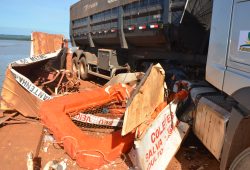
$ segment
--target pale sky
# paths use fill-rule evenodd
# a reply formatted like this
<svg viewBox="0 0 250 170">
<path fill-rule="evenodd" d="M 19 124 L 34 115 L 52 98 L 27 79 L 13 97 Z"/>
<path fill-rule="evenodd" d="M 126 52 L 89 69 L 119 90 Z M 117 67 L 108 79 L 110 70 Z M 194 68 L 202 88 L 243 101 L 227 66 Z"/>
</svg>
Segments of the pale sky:
<svg viewBox="0 0 250 170">
<path fill-rule="evenodd" d="M 71 5 L 79 0 L 0 0 L 0 34 L 16 34 L 29 35 L 33 31 L 40 31 L 52 33 L 58 33 L 63 34 L 67 37 L 69 37 L 69 10 Z"/>
</svg>

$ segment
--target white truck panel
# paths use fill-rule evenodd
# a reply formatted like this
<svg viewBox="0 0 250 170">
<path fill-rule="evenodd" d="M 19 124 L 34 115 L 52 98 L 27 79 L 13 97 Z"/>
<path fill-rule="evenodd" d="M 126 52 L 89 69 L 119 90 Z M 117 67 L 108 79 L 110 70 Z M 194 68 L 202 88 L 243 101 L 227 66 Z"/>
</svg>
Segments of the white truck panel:
<svg viewBox="0 0 250 170">
<path fill-rule="evenodd" d="M 213 14 L 211 26 L 210 40 L 209 45 L 209 50 L 207 59 L 206 74 L 206 80 L 219 89 L 222 90 L 223 85 L 224 73 L 226 69 L 226 63 L 228 47 L 229 40 L 229 36 L 232 10 L 233 0 L 214 0 L 213 3 Z"/>
</svg>

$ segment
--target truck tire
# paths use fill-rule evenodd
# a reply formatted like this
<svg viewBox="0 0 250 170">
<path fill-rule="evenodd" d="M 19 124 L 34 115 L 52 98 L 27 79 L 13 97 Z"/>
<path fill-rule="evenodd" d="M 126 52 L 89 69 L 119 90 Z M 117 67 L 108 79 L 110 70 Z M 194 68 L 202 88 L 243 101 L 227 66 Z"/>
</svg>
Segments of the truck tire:
<svg viewBox="0 0 250 170">
<path fill-rule="evenodd" d="M 236 157 L 230 166 L 229 170 L 245 170 L 250 169 L 250 148 L 247 148 Z"/>
<path fill-rule="evenodd" d="M 79 70 L 78 61 L 77 57 L 73 57 L 72 59 L 72 63 L 71 72 L 73 75 L 73 77 L 79 78 Z"/>
<path fill-rule="evenodd" d="M 78 67 L 79 65 L 79 71 L 81 79 L 85 80 L 86 79 L 88 78 L 88 68 L 86 60 L 84 57 L 80 58 L 79 63 Z"/>
</svg>

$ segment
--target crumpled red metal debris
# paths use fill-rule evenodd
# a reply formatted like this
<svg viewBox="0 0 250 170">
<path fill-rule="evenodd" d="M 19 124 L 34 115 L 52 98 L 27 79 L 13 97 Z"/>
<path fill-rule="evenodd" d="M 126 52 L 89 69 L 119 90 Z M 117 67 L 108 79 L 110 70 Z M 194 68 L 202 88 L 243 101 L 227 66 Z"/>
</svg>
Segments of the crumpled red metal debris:
<svg viewBox="0 0 250 170">
<path fill-rule="evenodd" d="M 56 98 L 43 102 L 39 114 L 43 123 L 46 125 L 53 134 L 55 138 L 64 148 L 64 149 L 72 159 L 75 159 L 77 163 L 80 167 L 93 169 L 98 168 L 113 161 L 123 153 L 127 151 L 132 147 L 135 134 L 131 133 L 123 137 L 121 136 L 121 132 L 120 130 L 107 134 L 99 136 L 91 134 L 86 131 L 83 131 L 74 124 L 71 119 L 69 115 L 73 115 L 78 111 L 83 111 L 89 108 L 97 107 L 113 101 L 123 102 L 127 100 L 130 94 L 131 89 L 127 86 L 120 84 L 115 85 L 102 88 L 97 88 L 78 93 L 73 94 Z"/>
</svg>

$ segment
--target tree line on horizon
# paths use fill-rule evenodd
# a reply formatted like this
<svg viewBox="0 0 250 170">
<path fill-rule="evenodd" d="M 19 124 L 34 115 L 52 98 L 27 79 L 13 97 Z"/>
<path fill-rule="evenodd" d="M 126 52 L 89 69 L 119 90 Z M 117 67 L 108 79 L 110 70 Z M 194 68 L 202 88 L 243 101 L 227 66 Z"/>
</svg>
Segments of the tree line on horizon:
<svg viewBox="0 0 250 170">
<path fill-rule="evenodd" d="M 20 40 L 27 41 L 31 41 L 31 36 L 29 35 L 12 35 L 0 34 L 0 40 Z"/>
</svg>

